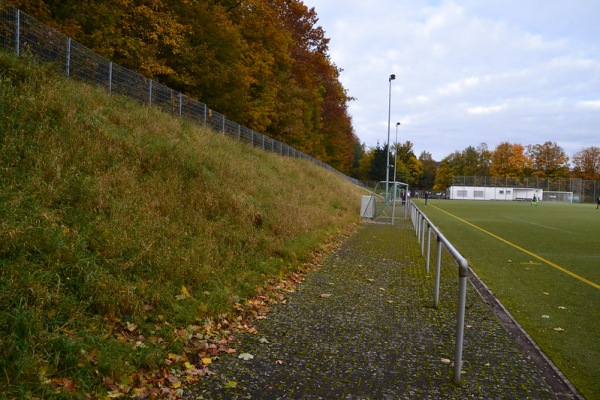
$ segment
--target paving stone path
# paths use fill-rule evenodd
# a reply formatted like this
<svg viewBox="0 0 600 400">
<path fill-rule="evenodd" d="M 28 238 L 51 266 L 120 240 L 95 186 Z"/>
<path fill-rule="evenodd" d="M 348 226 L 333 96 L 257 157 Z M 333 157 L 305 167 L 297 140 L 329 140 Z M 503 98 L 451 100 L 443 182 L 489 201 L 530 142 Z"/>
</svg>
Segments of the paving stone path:
<svg viewBox="0 0 600 400">
<path fill-rule="evenodd" d="M 454 358 L 458 278 L 458 269 L 450 260 L 444 261 L 439 309 L 433 308 L 433 271 L 428 275 L 413 231 L 407 220 L 395 225 L 364 224 L 344 244 L 339 250 L 322 260 L 321 267 L 310 273 L 285 304 L 279 304 L 256 326 L 258 334 L 242 334 L 235 345 L 237 353 L 220 359 L 212 366 L 215 374 L 186 394 L 188 399 L 549 399 L 566 398 L 549 387 L 534 365 L 473 286 L 469 285 L 468 291 L 462 379 L 461 385 L 452 384 L 452 365 L 448 362 Z M 238 358 L 242 352 L 254 357 L 248 360 Z"/>
</svg>

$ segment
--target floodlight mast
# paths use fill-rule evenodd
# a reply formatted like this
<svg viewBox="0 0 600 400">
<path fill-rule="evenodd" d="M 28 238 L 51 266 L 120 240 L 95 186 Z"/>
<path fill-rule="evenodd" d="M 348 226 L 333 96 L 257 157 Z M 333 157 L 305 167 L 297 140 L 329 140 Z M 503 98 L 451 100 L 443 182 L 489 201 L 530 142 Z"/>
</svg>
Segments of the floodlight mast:
<svg viewBox="0 0 600 400">
<path fill-rule="evenodd" d="M 398 128 L 401 124 L 402 123 L 398 122 L 396 124 L 396 134 L 395 143 L 394 162 L 394 182 L 396 182 L 396 175 L 397 161 L 398 141 Z"/>
<path fill-rule="evenodd" d="M 387 154 L 386 159 L 386 200 L 389 200 L 389 171 L 390 167 L 389 162 L 390 137 L 390 131 L 391 109 L 391 83 L 396 77 L 394 73 L 389 76 L 389 90 L 388 113 L 388 122 L 387 139 L 386 150 Z"/>
</svg>

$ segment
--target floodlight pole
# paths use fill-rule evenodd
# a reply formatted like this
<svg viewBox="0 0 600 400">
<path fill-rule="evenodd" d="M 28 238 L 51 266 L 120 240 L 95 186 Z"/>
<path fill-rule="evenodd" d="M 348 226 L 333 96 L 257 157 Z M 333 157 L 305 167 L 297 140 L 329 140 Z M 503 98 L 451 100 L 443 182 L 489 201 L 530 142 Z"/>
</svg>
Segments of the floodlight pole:
<svg viewBox="0 0 600 400">
<path fill-rule="evenodd" d="M 386 200 L 390 199 L 389 198 L 389 171 L 390 167 L 389 162 L 389 153 L 390 145 L 389 147 L 390 139 L 390 130 L 391 108 L 391 84 L 392 80 L 395 80 L 395 74 L 391 74 L 389 78 L 389 90 L 388 113 L 388 124 L 387 139 L 386 150 L 387 154 L 386 159 Z"/>
<path fill-rule="evenodd" d="M 396 124 L 396 133 L 395 144 L 394 163 L 394 182 L 396 182 L 396 174 L 397 162 L 398 140 L 398 128 L 401 124 L 402 123 L 398 122 Z"/>
</svg>

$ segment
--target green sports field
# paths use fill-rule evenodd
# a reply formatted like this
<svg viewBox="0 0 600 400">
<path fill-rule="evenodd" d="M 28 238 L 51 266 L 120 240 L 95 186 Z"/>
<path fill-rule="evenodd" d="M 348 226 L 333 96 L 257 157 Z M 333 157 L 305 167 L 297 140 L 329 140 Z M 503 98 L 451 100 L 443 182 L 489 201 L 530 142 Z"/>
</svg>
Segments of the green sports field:
<svg viewBox="0 0 600 400">
<path fill-rule="evenodd" d="M 423 200 L 414 202 L 467 259 L 471 267 L 536 342 L 577 388 L 586 399 L 600 399 L 600 210 L 594 205 L 539 202 L 536 207 L 527 202 L 431 200 L 425 206 Z"/>
</svg>

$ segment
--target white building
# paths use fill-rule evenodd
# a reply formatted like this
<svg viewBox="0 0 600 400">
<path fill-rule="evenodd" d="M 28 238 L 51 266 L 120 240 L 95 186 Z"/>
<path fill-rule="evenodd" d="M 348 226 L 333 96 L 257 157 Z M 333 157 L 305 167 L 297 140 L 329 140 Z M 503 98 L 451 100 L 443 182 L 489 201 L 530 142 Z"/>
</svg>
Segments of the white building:
<svg viewBox="0 0 600 400">
<path fill-rule="evenodd" d="M 517 201 L 531 201 L 535 195 L 538 200 L 542 200 L 543 196 L 543 189 L 529 188 L 492 187 L 468 186 L 452 185 L 447 190 L 447 198 L 457 200 L 494 200 Z"/>
</svg>

